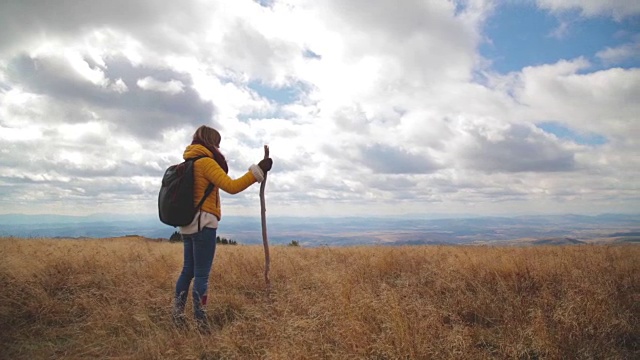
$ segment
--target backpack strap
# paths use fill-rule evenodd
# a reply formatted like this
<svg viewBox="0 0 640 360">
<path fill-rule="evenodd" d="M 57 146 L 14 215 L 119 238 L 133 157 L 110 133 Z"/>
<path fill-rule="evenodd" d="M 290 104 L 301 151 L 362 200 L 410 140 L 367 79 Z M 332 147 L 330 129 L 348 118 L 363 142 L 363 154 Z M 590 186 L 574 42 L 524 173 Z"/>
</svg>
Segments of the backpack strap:
<svg viewBox="0 0 640 360">
<path fill-rule="evenodd" d="M 196 208 L 197 209 L 199 210 L 208 196 L 211 194 L 214 188 L 214 184 L 210 182 L 205 191 L 205 193 Z M 201 216 L 201 212 L 200 210 L 198 217 L 198 232 L 202 231 L 201 230 L 200 224 Z"/>
<path fill-rule="evenodd" d="M 210 182 L 207 187 L 203 196 L 196 207 L 196 210 L 200 210 L 200 209 L 209 195 L 213 192 L 214 186 L 214 184 Z M 198 157 L 186 159 L 186 161 L 192 161 L 194 162 L 202 158 L 206 158 L 208 156 L 198 156 Z M 201 230 L 200 223 L 201 216 L 201 212 L 200 211 L 198 218 L 198 232 L 202 231 Z"/>
</svg>

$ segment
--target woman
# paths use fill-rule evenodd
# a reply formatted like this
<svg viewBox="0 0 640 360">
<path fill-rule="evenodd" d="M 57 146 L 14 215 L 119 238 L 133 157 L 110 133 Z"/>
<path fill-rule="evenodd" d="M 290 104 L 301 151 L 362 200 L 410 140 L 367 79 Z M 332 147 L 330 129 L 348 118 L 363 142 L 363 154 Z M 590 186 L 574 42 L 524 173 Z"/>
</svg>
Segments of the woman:
<svg viewBox="0 0 640 360">
<path fill-rule="evenodd" d="M 207 156 L 194 162 L 194 201 L 198 202 L 202 199 L 206 189 L 210 183 L 214 185 L 213 191 L 207 198 L 194 218 L 191 224 L 180 228 L 184 245 L 184 260 L 182 272 L 177 280 L 173 313 L 173 318 L 177 325 L 186 325 L 186 318 L 184 314 L 191 280 L 194 279 L 192 293 L 195 319 L 200 330 L 209 331 L 209 325 L 204 307 L 207 301 L 208 280 L 215 253 L 216 243 L 216 232 L 221 216 L 219 189 L 231 194 L 237 194 L 256 182 L 262 182 L 266 173 L 273 166 L 270 158 L 262 160 L 256 165 L 251 165 L 248 171 L 238 179 L 232 179 L 227 175 L 228 167 L 225 158 L 219 150 L 221 137 L 218 131 L 210 127 L 203 125 L 197 129 L 193 136 L 193 142 L 184 150 L 183 158 L 188 159 L 203 156 Z"/>
</svg>

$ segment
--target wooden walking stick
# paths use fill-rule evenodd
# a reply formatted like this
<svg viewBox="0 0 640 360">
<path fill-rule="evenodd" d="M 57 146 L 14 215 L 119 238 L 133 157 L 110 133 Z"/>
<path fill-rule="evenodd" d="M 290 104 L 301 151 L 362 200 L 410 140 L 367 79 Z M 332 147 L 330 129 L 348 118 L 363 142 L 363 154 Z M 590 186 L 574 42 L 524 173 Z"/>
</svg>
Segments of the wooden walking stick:
<svg viewBox="0 0 640 360">
<path fill-rule="evenodd" d="M 267 172 L 264 173 L 264 178 L 261 184 L 260 189 L 261 218 L 262 232 L 263 243 L 264 247 L 265 259 L 265 269 L 264 274 L 267 290 L 270 290 L 270 277 L 269 279 L 270 261 L 269 246 L 268 242 L 266 222 L 266 214 L 265 195 L 264 195 L 267 178 Z M 269 149 L 268 145 L 264 145 L 264 159 L 267 159 L 269 156 Z"/>
</svg>

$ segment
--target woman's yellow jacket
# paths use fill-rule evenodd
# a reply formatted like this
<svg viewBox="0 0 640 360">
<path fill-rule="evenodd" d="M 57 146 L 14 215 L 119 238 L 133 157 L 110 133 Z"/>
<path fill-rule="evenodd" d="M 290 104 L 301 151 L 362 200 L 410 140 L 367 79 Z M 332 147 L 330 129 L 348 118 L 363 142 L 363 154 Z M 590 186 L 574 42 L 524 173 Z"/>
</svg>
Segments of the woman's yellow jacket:
<svg viewBox="0 0 640 360">
<path fill-rule="evenodd" d="M 205 201 L 201 209 L 206 212 L 213 214 L 220 220 L 222 215 L 220 202 L 219 189 L 231 194 L 239 193 L 258 181 L 252 171 L 250 170 L 241 177 L 235 180 L 229 177 L 213 158 L 213 154 L 205 147 L 196 143 L 195 145 L 189 145 L 185 150 L 183 156 L 185 160 L 191 158 L 202 156 L 207 156 L 196 161 L 194 165 L 194 206 L 196 206 L 202 198 L 209 183 L 213 183 L 215 187 L 213 191 Z"/>
</svg>

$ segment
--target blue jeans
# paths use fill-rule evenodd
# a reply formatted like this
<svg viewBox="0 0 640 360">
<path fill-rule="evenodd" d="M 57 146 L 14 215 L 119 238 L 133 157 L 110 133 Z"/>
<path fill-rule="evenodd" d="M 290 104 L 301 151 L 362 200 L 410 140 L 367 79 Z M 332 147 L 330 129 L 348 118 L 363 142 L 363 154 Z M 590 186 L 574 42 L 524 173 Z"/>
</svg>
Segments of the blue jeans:
<svg viewBox="0 0 640 360">
<path fill-rule="evenodd" d="M 194 308 L 194 315 L 197 320 L 206 320 L 206 314 L 203 308 L 207 301 L 207 293 L 209 276 L 215 254 L 216 244 L 216 229 L 205 227 L 199 233 L 183 235 L 184 255 L 183 269 L 177 281 L 176 286 L 174 309 L 174 315 L 179 315 L 184 313 L 190 285 L 193 278 L 194 280 L 192 293 Z"/>
</svg>

